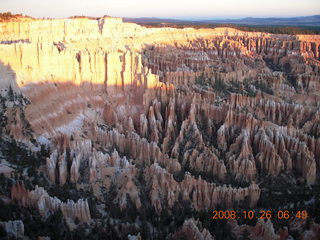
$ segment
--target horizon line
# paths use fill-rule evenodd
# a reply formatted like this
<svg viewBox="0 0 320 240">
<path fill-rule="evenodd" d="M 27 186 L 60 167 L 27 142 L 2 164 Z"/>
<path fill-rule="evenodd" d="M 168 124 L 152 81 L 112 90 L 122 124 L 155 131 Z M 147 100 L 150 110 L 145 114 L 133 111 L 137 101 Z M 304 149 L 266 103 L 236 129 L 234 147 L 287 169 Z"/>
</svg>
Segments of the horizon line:
<svg viewBox="0 0 320 240">
<path fill-rule="evenodd" d="M 13 14 L 11 15 L 21 15 L 26 17 L 30 17 L 36 19 L 67 19 L 73 17 L 80 17 L 97 18 L 101 18 L 105 16 L 111 17 L 112 18 L 133 19 L 157 19 L 162 20 L 160 19 L 169 20 L 189 20 L 193 21 L 200 20 L 239 20 L 249 18 L 255 18 L 259 19 L 270 18 L 279 18 L 283 19 L 290 18 L 296 18 L 311 17 L 320 16 L 320 12 L 319 14 L 306 15 L 276 16 L 272 15 L 264 16 L 249 16 L 251 15 L 239 17 L 240 16 L 230 16 L 222 17 L 206 16 L 192 17 L 194 16 L 187 17 L 189 16 L 178 16 L 180 17 L 174 16 L 163 17 L 157 16 L 138 16 L 134 17 L 120 16 L 114 16 L 106 14 L 101 16 L 102 15 L 96 16 L 98 15 L 89 15 L 79 14 L 67 16 L 59 17 L 34 17 L 34 16 L 23 13 L 13 13 L 10 11 L 2 11 L 4 12 L 0 12 L 0 14 L 6 13 L 9 12 Z"/>
</svg>

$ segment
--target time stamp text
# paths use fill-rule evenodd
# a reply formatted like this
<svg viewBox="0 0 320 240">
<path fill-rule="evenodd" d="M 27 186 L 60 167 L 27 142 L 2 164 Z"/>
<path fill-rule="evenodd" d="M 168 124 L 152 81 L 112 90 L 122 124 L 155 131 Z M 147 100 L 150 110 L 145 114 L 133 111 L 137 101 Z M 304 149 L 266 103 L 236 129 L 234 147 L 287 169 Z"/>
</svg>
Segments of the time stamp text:
<svg viewBox="0 0 320 240">
<path fill-rule="evenodd" d="M 251 210 L 238 211 L 232 210 L 216 210 L 212 211 L 212 217 L 210 217 L 214 220 L 231 219 L 251 219 L 249 220 L 258 219 L 277 219 L 281 220 L 300 219 L 306 219 L 310 216 L 309 215 L 308 211 L 304 210 L 299 211 L 279 210 L 276 211 L 266 210 L 255 211 Z"/>
</svg>

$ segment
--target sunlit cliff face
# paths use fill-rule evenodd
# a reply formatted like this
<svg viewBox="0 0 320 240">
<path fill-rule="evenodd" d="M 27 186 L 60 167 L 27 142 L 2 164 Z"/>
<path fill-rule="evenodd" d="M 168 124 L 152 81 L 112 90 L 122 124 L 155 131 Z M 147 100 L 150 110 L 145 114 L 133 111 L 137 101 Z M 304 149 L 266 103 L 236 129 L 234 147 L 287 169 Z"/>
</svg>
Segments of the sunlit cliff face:
<svg viewBox="0 0 320 240">
<path fill-rule="evenodd" d="M 82 114 L 89 104 L 98 112 L 102 112 L 107 93 L 115 95 L 117 89 L 118 95 L 112 97 L 112 101 L 120 101 L 123 105 L 129 100 L 123 99 L 124 91 L 130 94 L 131 89 L 137 94 L 133 98 L 136 104 L 142 105 L 142 96 L 146 88 L 154 88 L 158 83 L 157 77 L 151 73 L 148 69 L 143 67 L 141 61 L 141 54 L 128 48 L 127 37 L 121 35 L 121 31 L 125 34 L 128 30 L 134 33 L 136 26 L 122 24 L 121 19 L 102 19 L 98 21 L 82 20 L 76 21 L 72 20 L 60 21 L 61 20 L 2 23 L 3 31 L 1 48 L 1 60 L 3 64 L 3 73 L 7 84 L 17 85 L 21 90 L 33 103 L 26 108 L 26 116 L 36 132 L 52 134 L 58 128 L 67 129 L 68 124 L 81 123 L 84 117 Z M 117 32 L 120 36 L 114 36 Z M 7 72 L 11 69 L 11 75 Z"/>
<path fill-rule="evenodd" d="M 81 106 L 85 107 L 89 102 L 99 109 L 107 99 L 106 94 L 115 94 L 115 90 L 121 90 L 116 94 L 131 96 L 129 102 L 142 105 L 142 96 L 145 90 L 159 86 L 159 76 L 163 82 L 163 75 L 173 75 L 172 79 L 179 78 L 178 74 L 182 72 L 193 75 L 212 69 L 216 70 L 224 64 L 220 61 L 227 61 L 227 68 L 223 70 L 234 76 L 228 77 L 236 80 L 240 73 L 242 81 L 247 75 L 256 76 L 255 68 L 268 72 L 261 63 L 259 54 L 264 53 L 271 54 L 271 58 L 277 55 L 285 54 L 289 56 L 302 55 L 307 58 L 311 54 L 319 60 L 319 37 L 291 36 L 278 36 L 262 33 L 248 33 L 225 28 L 211 30 L 207 29 L 184 29 L 180 30 L 167 28 L 157 29 L 147 29 L 134 24 L 123 23 L 121 19 L 109 18 L 103 18 L 98 20 L 80 19 L 56 20 L 39 20 L 1 23 L 1 54 L 3 83 L 17 85 L 26 96 L 34 103 L 26 109 L 26 115 L 32 125 L 41 133 L 47 130 L 51 132 L 57 127 L 65 125 L 79 117 Z M 235 62 L 231 59 L 248 59 L 241 62 Z M 299 38 L 306 39 L 302 43 L 298 42 Z M 113 101 L 118 98 L 113 97 L 108 99 Z M 83 99 L 83 93 L 88 97 Z M 122 103 L 127 102 L 122 99 Z"/>
<path fill-rule="evenodd" d="M 120 132 L 125 132 L 127 128 L 139 132 L 145 136 L 150 132 L 152 141 L 161 143 L 167 134 L 174 137 L 167 128 L 165 110 L 162 105 L 155 120 L 147 119 L 148 123 L 143 123 L 141 116 L 145 114 L 149 119 L 155 109 L 148 110 L 152 101 L 156 98 L 161 102 L 168 104 L 169 96 L 173 94 L 175 88 L 189 89 L 199 77 L 221 80 L 227 82 L 244 82 L 253 80 L 264 79 L 275 88 L 278 96 L 290 96 L 300 103 L 307 102 L 314 107 L 318 106 L 319 76 L 320 36 L 307 36 L 275 35 L 263 33 L 248 33 L 229 28 L 199 29 L 146 28 L 130 23 L 123 23 L 121 19 L 113 18 L 102 18 L 98 20 L 83 19 L 18 21 L 1 23 L 0 52 L 2 86 L 9 85 L 26 96 L 32 102 L 25 107 L 25 117 L 30 122 L 35 135 L 49 137 L 61 133 L 70 135 L 77 130 L 87 121 L 105 120 L 108 124 L 117 127 Z M 284 75 L 269 67 L 278 65 L 295 77 L 293 85 L 299 93 L 309 92 L 311 96 L 307 98 L 302 94 L 297 94 L 289 87 L 283 85 Z M 23 137 L 19 134 L 20 126 L 12 124 L 10 129 L 15 136 Z M 283 123 L 278 114 L 270 119 L 281 126 Z M 152 121 L 161 121 L 153 125 Z M 266 111 L 267 116 L 273 113 Z M 143 128 L 151 128 L 144 132 Z M 274 99 L 276 105 L 278 100 Z"/>
<path fill-rule="evenodd" d="M 15 94 L 24 96 L 23 100 L 13 100 L 8 104 L 6 129 L 13 138 L 28 143 L 33 140 L 37 143 L 50 145 L 50 153 L 46 160 L 44 171 L 51 184 L 64 185 L 68 183 L 90 187 L 98 201 L 104 201 L 103 191 L 108 191 L 114 184 L 118 190 L 114 201 L 121 209 L 125 209 L 129 200 L 139 209 L 143 206 L 152 206 L 158 214 L 164 209 L 173 210 L 175 205 L 182 200 L 188 202 L 195 211 L 207 211 L 223 204 L 228 207 L 238 206 L 247 201 L 250 208 L 256 207 L 264 193 L 262 189 L 266 176 L 276 179 L 284 174 L 302 179 L 308 184 L 318 183 L 320 156 L 320 36 L 280 35 L 244 32 L 229 28 L 201 29 L 146 28 L 114 18 L 103 18 L 96 20 L 82 19 L 36 20 L 0 23 L 0 87 L 3 95 L 8 96 L 8 86 L 12 87 Z M 81 221 L 92 221 L 87 201 L 65 204 L 49 196 L 42 187 L 27 192 L 22 185 L 13 187 L 13 198 L 29 206 L 37 207 L 45 213 L 46 207 L 52 211 L 60 207 L 65 215 L 71 218 L 82 216 Z M 270 230 L 272 236 L 278 236 L 270 225 L 263 226 Z M 193 221 L 189 220 L 183 225 L 194 226 Z M 45 201 L 44 208 L 38 204 L 38 200 Z M 149 196 L 144 197 L 146 187 Z M 265 223 L 258 222 L 257 228 Z"/>
</svg>

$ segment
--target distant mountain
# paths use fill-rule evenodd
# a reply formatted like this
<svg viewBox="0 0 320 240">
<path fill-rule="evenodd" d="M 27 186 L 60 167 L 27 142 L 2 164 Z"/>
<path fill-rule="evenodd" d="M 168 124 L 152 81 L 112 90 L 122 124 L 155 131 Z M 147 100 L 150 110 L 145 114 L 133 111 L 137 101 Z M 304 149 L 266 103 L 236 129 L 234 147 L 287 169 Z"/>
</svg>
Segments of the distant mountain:
<svg viewBox="0 0 320 240">
<path fill-rule="evenodd" d="M 212 24 L 216 23 L 221 24 L 235 24 L 244 25 L 277 26 L 316 26 L 320 26 L 320 15 L 315 15 L 313 16 L 294 17 L 286 18 L 255 18 L 249 17 L 241 19 L 226 19 L 214 20 L 216 19 L 208 20 L 183 20 L 175 19 L 153 18 L 124 18 L 124 20 L 128 22 L 141 23 L 199 23 Z"/>
<path fill-rule="evenodd" d="M 201 22 L 210 23 L 227 23 L 234 24 L 255 25 L 262 25 L 283 26 L 320 26 L 320 15 L 315 15 L 313 16 L 298 17 L 282 18 L 253 18 L 249 17 L 241 19 L 236 19 L 214 20 L 205 20 Z"/>
</svg>

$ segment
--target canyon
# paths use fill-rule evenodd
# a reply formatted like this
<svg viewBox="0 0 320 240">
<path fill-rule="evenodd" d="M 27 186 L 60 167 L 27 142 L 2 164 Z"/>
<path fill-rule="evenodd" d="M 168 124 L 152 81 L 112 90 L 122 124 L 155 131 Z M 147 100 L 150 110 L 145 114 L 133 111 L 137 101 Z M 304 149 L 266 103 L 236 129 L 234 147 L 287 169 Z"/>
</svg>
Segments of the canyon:
<svg viewBox="0 0 320 240">
<path fill-rule="evenodd" d="M 295 35 L 246 32 L 231 28 L 198 29 L 150 28 L 123 22 L 121 18 L 102 17 L 97 19 L 83 18 L 57 19 L 18 19 L 0 23 L 1 152 L 1 173 L 9 168 L 12 173 L 3 183 L 2 199 L 23 209 L 34 208 L 44 220 L 60 211 L 69 228 L 75 230 L 87 225 L 89 230 L 98 229 L 114 239 L 126 237 L 131 234 L 147 239 L 165 238 L 178 239 L 185 235 L 189 239 L 221 239 L 219 228 L 229 228 L 230 239 L 239 239 L 243 231 L 248 231 L 250 239 L 284 239 L 293 234 L 301 239 L 316 239 L 319 234 L 319 209 L 311 212 L 317 204 L 320 170 L 320 35 Z M 310 218 L 280 224 L 275 218 L 265 221 L 261 219 L 251 224 L 234 220 L 224 221 L 223 226 L 206 220 L 214 209 L 266 209 L 287 208 L 292 205 L 310 209 Z M 293 203 L 295 192 L 311 192 L 306 198 Z M 273 191 L 286 200 L 273 207 Z M 26 151 L 34 163 L 25 163 L 24 154 L 17 155 L 19 151 Z M 22 230 L 15 234 L 28 233 L 25 221 L 17 223 Z M 12 233 L 12 221 L 21 219 L 9 219 L 4 225 Z M 42 231 L 38 236 L 46 236 Z"/>
</svg>

